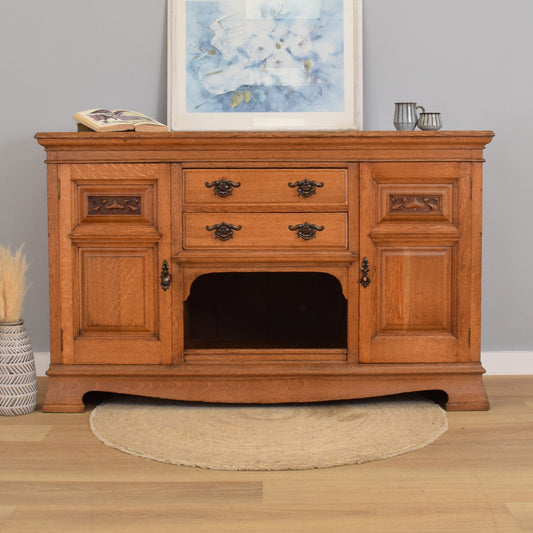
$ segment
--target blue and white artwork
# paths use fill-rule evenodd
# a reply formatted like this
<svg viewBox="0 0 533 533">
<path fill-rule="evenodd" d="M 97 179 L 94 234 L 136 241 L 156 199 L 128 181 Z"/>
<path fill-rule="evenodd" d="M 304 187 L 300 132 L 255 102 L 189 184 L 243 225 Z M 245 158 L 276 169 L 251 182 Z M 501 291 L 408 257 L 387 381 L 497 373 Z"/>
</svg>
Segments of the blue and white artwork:
<svg viewBox="0 0 533 533">
<path fill-rule="evenodd" d="M 344 112 L 344 19 L 343 0 L 186 0 L 186 109 L 188 113 Z"/>
</svg>

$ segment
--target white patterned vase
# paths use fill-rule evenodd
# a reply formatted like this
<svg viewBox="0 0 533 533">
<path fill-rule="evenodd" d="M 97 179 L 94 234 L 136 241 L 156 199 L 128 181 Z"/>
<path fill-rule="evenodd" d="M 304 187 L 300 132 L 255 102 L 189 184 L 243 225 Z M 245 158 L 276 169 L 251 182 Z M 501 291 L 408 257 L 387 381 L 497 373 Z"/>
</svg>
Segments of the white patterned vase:
<svg viewBox="0 0 533 533">
<path fill-rule="evenodd" d="M 35 410 L 37 402 L 37 381 L 35 367 L 35 360 L 30 340 L 22 321 L 11 323 L 0 322 L 0 415 L 9 416 L 28 414 Z"/>
</svg>

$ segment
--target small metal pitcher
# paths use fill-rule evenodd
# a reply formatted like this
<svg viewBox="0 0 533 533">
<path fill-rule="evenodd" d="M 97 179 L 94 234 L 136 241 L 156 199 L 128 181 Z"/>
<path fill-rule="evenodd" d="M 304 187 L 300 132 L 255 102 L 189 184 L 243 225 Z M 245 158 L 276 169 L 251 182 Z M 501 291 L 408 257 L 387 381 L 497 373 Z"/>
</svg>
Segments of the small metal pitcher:
<svg viewBox="0 0 533 533">
<path fill-rule="evenodd" d="M 422 130 L 439 130 L 442 126 L 441 114 L 438 112 L 424 112 L 419 114 L 418 127 Z"/>
<path fill-rule="evenodd" d="M 420 108 L 421 112 L 425 112 L 424 107 L 418 106 L 413 102 L 397 102 L 395 105 L 395 110 L 393 123 L 396 129 L 400 131 L 410 131 L 415 129 L 418 121 L 418 115 L 417 110 Z"/>
</svg>

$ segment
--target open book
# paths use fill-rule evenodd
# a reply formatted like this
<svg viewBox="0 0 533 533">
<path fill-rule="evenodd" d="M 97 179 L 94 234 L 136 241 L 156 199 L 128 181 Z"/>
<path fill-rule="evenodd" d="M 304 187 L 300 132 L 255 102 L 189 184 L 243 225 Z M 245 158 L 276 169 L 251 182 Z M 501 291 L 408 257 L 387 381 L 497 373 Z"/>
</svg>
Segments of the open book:
<svg viewBox="0 0 533 533">
<path fill-rule="evenodd" d="M 131 130 L 140 131 L 169 131 L 167 126 L 141 113 L 128 110 L 93 109 L 77 112 L 72 118 L 79 123 L 78 128 L 81 131 L 85 129 L 80 124 L 91 130 L 99 132 L 127 131 Z"/>
</svg>

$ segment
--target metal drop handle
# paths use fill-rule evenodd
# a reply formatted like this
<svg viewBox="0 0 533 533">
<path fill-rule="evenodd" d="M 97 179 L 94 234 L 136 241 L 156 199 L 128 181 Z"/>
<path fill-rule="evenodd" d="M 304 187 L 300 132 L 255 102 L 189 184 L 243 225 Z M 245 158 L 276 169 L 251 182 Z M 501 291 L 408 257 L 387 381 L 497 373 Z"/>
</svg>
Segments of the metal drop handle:
<svg viewBox="0 0 533 533">
<path fill-rule="evenodd" d="M 240 182 L 236 183 L 223 178 L 212 182 L 205 182 L 205 186 L 208 188 L 214 188 L 214 195 L 223 198 L 233 195 L 233 188 L 237 188 L 241 186 Z"/>
<path fill-rule="evenodd" d="M 299 224 L 294 226 L 290 225 L 287 227 L 291 231 L 297 231 L 297 236 L 305 240 L 310 240 L 316 237 L 316 231 L 324 231 L 324 226 L 319 226 L 315 224 L 311 224 L 307 222 L 302 223 L 304 224 Z"/>
<path fill-rule="evenodd" d="M 308 179 L 303 179 L 305 180 L 298 181 L 294 183 L 289 182 L 288 186 L 292 188 L 298 187 L 297 191 L 299 196 L 306 198 L 310 197 L 316 193 L 316 188 L 320 188 L 324 186 L 324 182 L 311 181 Z"/>
<path fill-rule="evenodd" d="M 241 230 L 242 226 L 240 225 L 238 226 L 223 222 L 222 223 L 216 224 L 212 226 L 206 226 L 206 231 L 214 231 L 215 239 L 226 241 L 233 238 L 233 232 Z"/>
</svg>

